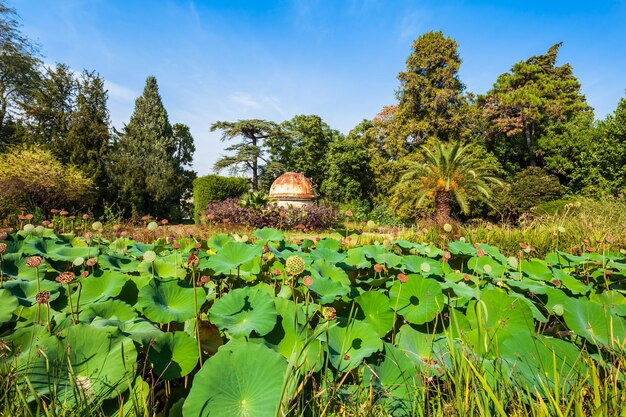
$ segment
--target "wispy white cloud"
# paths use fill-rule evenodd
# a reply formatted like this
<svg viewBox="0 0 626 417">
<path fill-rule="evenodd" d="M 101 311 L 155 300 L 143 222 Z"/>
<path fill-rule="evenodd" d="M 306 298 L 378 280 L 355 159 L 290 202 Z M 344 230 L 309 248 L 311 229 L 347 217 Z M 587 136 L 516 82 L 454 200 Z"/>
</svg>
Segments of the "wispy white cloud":
<svg viewBox="0 0 626 417">
<path fill-rule="evenodd" d="M 139 94 L 129 88 L 122 85 L 109 80 L 105 80 L 105 88 L 108 90 L 109 98 L 121 102 L 125 102 L 132 103 L 136 98 Z"/>
<path fill-rule="evenodd" d="M 415 10 L 404 14 L 398 28 L 398 35 L 399 41 L 404 42 L 415 39 L 423 31 L 425 18 L 424 13 L 420 11 Z"/>
<path fill-rule="evenodd" d="M 251 94 L 242 92 L 237 92 L 228 96 L 228 101 L 236 105 L 249 109 L 270 109 L 284 117 L 285 112 L 280 105 L 280 101 L 277 97 L 267 96 L 264 95 L 256 97 Z"/>
</svg>

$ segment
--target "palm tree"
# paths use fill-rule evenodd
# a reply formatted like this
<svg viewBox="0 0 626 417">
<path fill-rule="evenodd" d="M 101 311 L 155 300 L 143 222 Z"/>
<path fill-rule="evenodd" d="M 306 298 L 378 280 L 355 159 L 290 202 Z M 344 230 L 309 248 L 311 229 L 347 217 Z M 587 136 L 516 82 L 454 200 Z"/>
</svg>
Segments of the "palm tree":
<svg viewBox="0 0 626 417">
<path fill-rule="evenodd" d="M 440 224 L 450 221 L 451 204 L 455 200 L 464 214 L 468 214 L 470 207 L 469 196 L 477 195 L 487 200 L 491 197 L 491 191 L 488 184 L 503 184 L 493 174 L 491 169 L 481 160 L 471 155 L 469 145 L 463 146 L 458 142 L 456 143 L 436 144 L 433 150 L 423 147 L 425 161 L 421 163 L 414 162 L 405 172 L 395 190 L 396 201 L 407 202 L 414 205 L 419 205 L 428 199 L 434 199 L 436 210 L 435 220 Z"/>
</svg>

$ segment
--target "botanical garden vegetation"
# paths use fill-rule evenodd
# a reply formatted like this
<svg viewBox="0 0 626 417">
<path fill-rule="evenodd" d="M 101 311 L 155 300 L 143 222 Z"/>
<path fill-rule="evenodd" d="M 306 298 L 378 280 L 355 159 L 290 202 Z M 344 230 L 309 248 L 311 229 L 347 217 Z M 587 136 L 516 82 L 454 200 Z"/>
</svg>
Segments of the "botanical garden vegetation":
<svg viewBox="0 0 626 417">
<path fill-rule="evenodd" d="M 468 92 L 458 74 L 462 63 L 456 41 L 441 32 L 428 32 L 416 39 L 398 79 L 397 99 L 344 135 L 315 115 L 298 115 L 284 122 L 255 119 L 216 122 L 206 126 L 230 144 L 213 168 L 238 175 L 199 177 L 191 168 L 196 147 L 188 125 L 170 122 L 155 76 L 149 76 L 128 122 L 119 131 L 111 126 L 104 80 L 94 71 L 75 72 L 64 64 L 44 65 L 41 50 L 21 33 L 16 12 L 0 2 L 0 227 L 0 290 L 0 416 L 307 416 L 624 415 L 626 323 L 626 97 L 607 118 L 596 120 L 570 64 L 557 65 L 560 43 L 511 66 L 484 95 Z M 278 208 L 265 194 L 276 177 L 287 170 L 303 173 L 315 184 L 319 202 L 302 208 Z"/>
</svg>

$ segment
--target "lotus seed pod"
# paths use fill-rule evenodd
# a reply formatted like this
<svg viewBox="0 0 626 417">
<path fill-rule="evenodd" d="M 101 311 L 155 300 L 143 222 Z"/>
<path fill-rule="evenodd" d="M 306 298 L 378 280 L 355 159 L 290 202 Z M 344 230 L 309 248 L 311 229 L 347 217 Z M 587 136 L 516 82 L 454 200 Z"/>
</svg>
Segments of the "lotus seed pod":
<svg viewBox="0 0 626 417">
<path fill-rule="evenodd" d="M 35 226 L 31 224 L 26 224 L 25 226 L 24 224 L 23 231 L 26 233 L 31 233 L 35 228 Z"/>
<path fill-rule="evenodd" d="M 30 256 L 26 261 L 25 263 L 27 267 L 32 268 L 37 268 L 40 266 L 42 262 L 42 258 L 38 256 Z"/>
<path fill-rule="evenodd" d="M 398 280 L 402 283 L 404 283 L 408 282 L 408 276 L 402 273 L 399 273 L 397 276 Z"/>
<path fill-rule="evenodd" d="M 143 257 L 144 261 L 149 262 L 153 262 L 156 258 L 156 253 L 153 251 L 146 251 L 143 255 Z"/>
<path fill-rule="evenodd" d="M 513 268 L 517 268 L 519 264 L 518 261 L 518 259 L 514 257 L 510 257 L 508 258 L 507 259 L 507 263 Z"/>
<path fill-rule="evenodd" d="M 158 229 L 158 224 L 156 222 L 152 221 L 147 225 L 147 229 L 154 232 L 155 231 Z"/>
<path fill-rule="evenodd" d="M 64 272 L 58 275 L 55 279 L 58 283 L 63 284 L 67 284 L 73 281 L 75 277 L 74 273 L 67 271 L 69 272 Z"/>
<path fill-rule="evenodd" d="M 92 224 L 92 228 L 94 231 L 98 231 L 102 230 L 103 226 L 103 224 L 101 222 L 97 221 Z"/>
<path fill-rule="evenodd" d="M 326 319 L 330 321 L 336 318 L 336 312 L 335 308 L 331 307 L 324 307 L 322 311 L 322 316 Z"/>
<path fill-rule="evenodd" d="M 565 233 L 566 229 L 562 226 L 559 226 L 557 229 L 559 233 Z"/>
<path fill-rule="evenodd" d="M 488 264 L 485 264 L 483 267 L 484 272 L 488 274 L 490 274 L 492 271 L 492 266 Z"/>
<path fill-rule="evenodd" d="M 372 228 L 376 227 L 376 223 L 374 221 L 370 220 L 367 222 L 367 226 L 368 228 Z"/>
<path fill-rule="evenodd" d="M 452 230 L 452 225 L 451 225 L 447 223 L 445 223 L 443 227 L 443 228 L 445 232 L 450 233 Z"/>
<path fill-rule="evenodd" d="M 431 267 L 429 263 L 423 262 L 422 264 L 421 262 L 420 268 L 422 272 L 427 273 L 431 270 Z"/>
<path fill-rule="evenodd" d="M 83 257 L 77 257 L 73 262 L 73 263 L 75 266 L 79 266 L 83 264 L 85 261 Z"/>
<path fill-rule="evenodd" d="M 4 254 L 6 251 L 7 247 L 6 243 L 0 243 L 0 254 Z"/>
<path fill-rule="evenodd" d="M 293 255 L 288 257 L 285 263 L 285 270 L 288 275 L 297 276 L 304 272 L 305 268 L 305 263 L 303 259 L 297 255 Z"/>
<path fill-rule="evenodd" d="M 47 304 L 50 299 L 50 291 L 44 290 L 45 291 L 40 291 L 36 296 L 36 302 L 39 304 Z"/>
<path fill-rule="evenodd" d="M 38 234 L 43 234 L 45 230 L 45 227 L 41 225 L 35 227 L 34 232 Z"/>
</svg>

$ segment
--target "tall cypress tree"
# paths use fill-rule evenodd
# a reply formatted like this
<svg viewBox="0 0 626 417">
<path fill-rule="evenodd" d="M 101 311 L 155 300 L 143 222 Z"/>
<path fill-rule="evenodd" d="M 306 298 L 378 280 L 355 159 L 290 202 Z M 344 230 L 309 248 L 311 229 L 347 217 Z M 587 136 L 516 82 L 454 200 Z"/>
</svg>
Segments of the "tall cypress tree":
<svg viewBox="0 0 626 417">
<path fill-rule="evenodd" d="M 86 177 L 90 178 L 98 189 L 98 196 L 97 207 L 101 207 L 108 198 L 108 180 L 106 172 L 106 162 L 110 138 L 110 132 L 109 128 L 110 122 L 107 106 L 107 93 L 104 86 L 104 81 L 97 73 L 85 71 L 78 85 L 78 91 L 76 99 L 76 110 L 72 115 L 68 134 L 65 145 L 70 163 L 77 166 L 82 170 Z"/>
<path fill-rule="evenodd" d="M 172 127 L 158 91 L 156 77 L 151 76 L 147 78 L 143 94 L 136 101 L 134 111 L 129 122 L 114 145 L 111 170 L 114 183 L 118 190 L 120 198 L 120 203 L 127 213 L 138 214 L 148 213 L 159 216 L 178 217 L 180 202 L 183 190 L 183 178 L 180 174 L 180 165 L 176 157 L 177 149 Z"/>
</svg>

